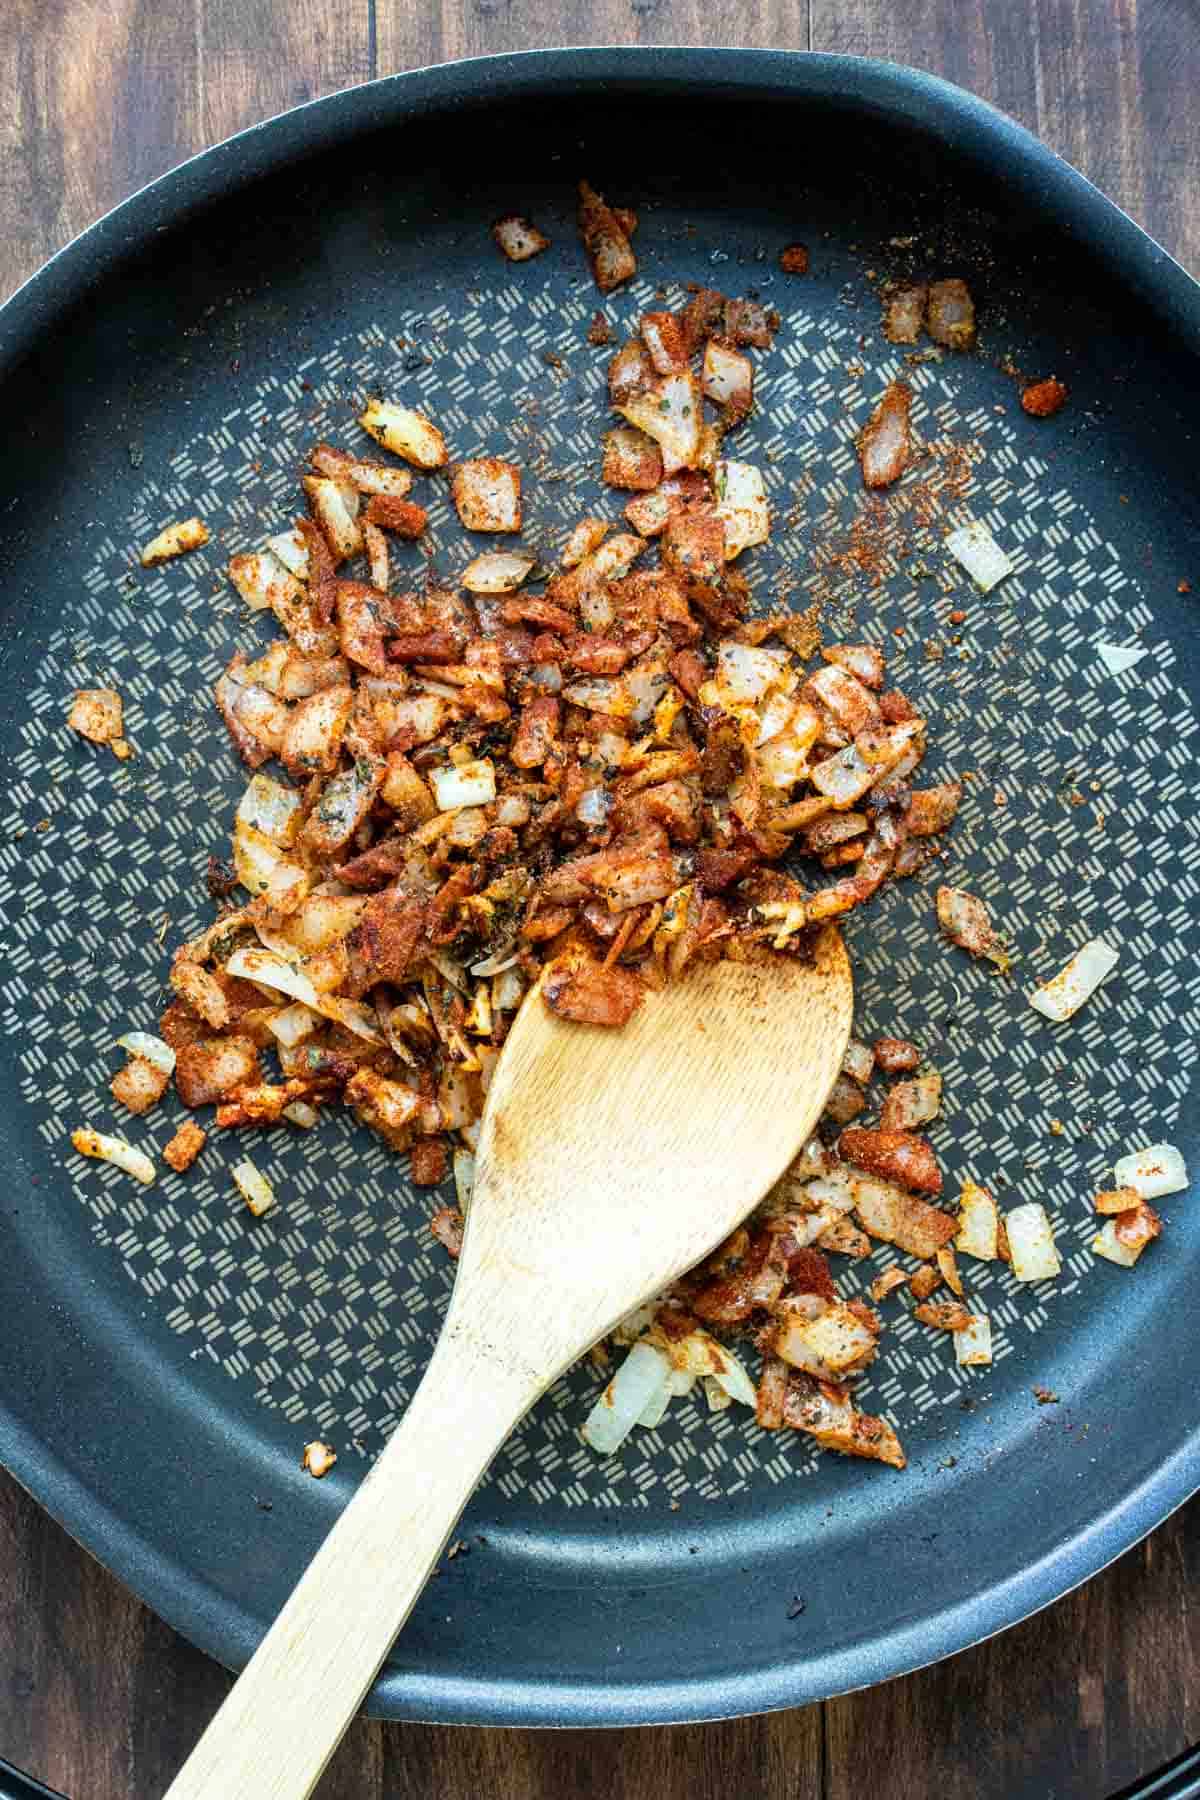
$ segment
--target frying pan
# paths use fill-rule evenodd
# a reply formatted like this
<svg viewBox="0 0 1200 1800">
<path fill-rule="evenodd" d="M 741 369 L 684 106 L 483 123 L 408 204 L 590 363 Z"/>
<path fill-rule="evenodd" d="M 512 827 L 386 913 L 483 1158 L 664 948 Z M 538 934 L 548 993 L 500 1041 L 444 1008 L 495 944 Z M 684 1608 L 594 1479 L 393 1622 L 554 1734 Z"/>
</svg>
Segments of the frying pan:
<svg viewBox="0 0 1200 1800">
<path fill-rule="evenodd" d="M 1132 1273 L 1092 1259 L 1089 1197 L 1123 1149 L 1167 1137 L 1196 1161 L 1196 658 L 1191 585 L 1200 587 L 1197 483 L 1200 290 L 1088 183 L 995 111 L 926 75 L 849 59 L 756 52 L 619 49 L 492 58 L 395 77 L 299 109 L 188 162 L 102 220 L 15 295 L 0 316 L 3 661 L 0 1033 L 5 1252 L 0 1262 L 0 1457 L 54 1516 L 189 1639 L 232 1667 L 243 1662 L 403 1407 L 432 1341 L 451 1277 L 402 1165 L 346 1118 L 254 1149 L 283 1196 L 276 1217 L 250 1225 L 228 1179 L 229 1143 L 147 1191 L 66 1149 L 74 1124 L 111 1121 L 112 1039 L 157 1017 L 170 950 L 211 915 L 202 878 L 243 783 L 207 694 L 230 650 L 255 639 L 220 571 L 295 514 L 301 449 L 319 435 L 356 443 L 355 402 L 376 389 L 426 405 L 458 453 L 513 453 L 529 470 L 530 542 L 551 557 L 573 517 L 612 501 L 595 479 L 606 353 L 585 341 L 598 302 L 574 234 L 572 192 L 580 174 L 640 214 L 638 282 L 603 306 L 618 333 L 664 289 L 671 305 L 688 281 L 759 293 L 784 319 L 740 444 L 766 472 L 779 529 L 751 572 L 757 593 L 823 603 L 828 633 L 888 644 L 893 677 L 933 718 L 932 771 L 974 772 L 939 874 L 984 896 L 1016 955 L 1008 984 L 935 941 L 930 883 L 897 885 L 851 925 L 862 1033 L 914 1036 L 947 1079 L 937 1141 L 946 1170 L 1050 1208 L 1066 1260 L 1058 1283 L 1023 1291 L 996 1264 L 972 1267 L 971 1296 L 994 1320 L 995 1366 L 960 1373 L 945 1341 L 896 1315 L 863 1404 L 890 1414 L 910 1450 L 905 1474 L 849 1463 L 684 1402 L 612 1462 L 597 1462 L 576 1435 L 598 1378 L 580 1367 L 529 1417 L 470 1506 L 458 1555 L 429 1586 L 370 1698 L 382 1716 L 490 1724 L 589 1725 L 695 1719 L 796 1704 L 911 1670 L 1011 1624 L 1093 1574 L 1163 1519 L 1197 1486 L 1200 1371 L 1190 1281 L 1200 1230 L 1182 1194 L 1166 1201 L 1167 1232 Z M 856 554 L 854 434 L 892 374 L 912 380 L 919 434 L 934 447 L 925 510 L 903 500 L 870 558 Z M 965 276 L 980 302 L 981 352 L 908 366 L 878 332 L 878 284 L 906 272 Z M 1118 969 L 1075 1022 L 1054 1029 L 1029 1010 L 1024 991 L 1099 931 L 1121 951 Z M 63 728 L 71 690 L 98 683 L 120 689 L 136 757 L 122 767 Z M 940 548 L 946 522 L 983 517 L 1017 566 L 984 600 Z M 148 574 L 135 549 L 170 518 L 197 511 L 215 528 L 209 549 Z M 1068 382 L 1069 409 L 1049 423 L 1025 417 L 1001 361 Z M 534 263 L 505 265 L 488 226 L 509 210 L 528 212 L 554 241 Z M 452 571 L 466 556 L 444 489 L 429 483 L 435 560 Z M 298 1469 L 301 1445 L 319 1433 L 340 1450 L 334 1475 L 317 1484 Z M 784 278 L 777 252 L 798 238 L 812 250 L 809 277 Z M 1110 675 L 1096 643 L 1142 645 L 1137 668 Z M 843 1292 L 861 1291 L 889 1254 L 837 1268 Z M 160 1146 L 177 1123 L 169 1105 L 130 1130 Z"/>
</svg>

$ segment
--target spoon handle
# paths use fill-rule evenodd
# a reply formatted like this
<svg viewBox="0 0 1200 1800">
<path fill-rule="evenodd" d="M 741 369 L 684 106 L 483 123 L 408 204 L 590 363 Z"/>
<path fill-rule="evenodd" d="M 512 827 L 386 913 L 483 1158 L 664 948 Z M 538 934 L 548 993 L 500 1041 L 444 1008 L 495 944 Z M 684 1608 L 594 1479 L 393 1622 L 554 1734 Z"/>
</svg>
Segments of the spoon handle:
<svg viewBox="0 0 1200 1800">
<path fill-rule="evenodd" d="M 499 1446 L 545 1384 L 489 1355 L 473 1338 L 447 1327 L 406 1413 L 368 1476 L 338 1519 L 237 1682 L 167 1792 L 166 1800 L 300 1800 L 311 1793 L 411 1610 L 471 1493 Z"/>
</svg>

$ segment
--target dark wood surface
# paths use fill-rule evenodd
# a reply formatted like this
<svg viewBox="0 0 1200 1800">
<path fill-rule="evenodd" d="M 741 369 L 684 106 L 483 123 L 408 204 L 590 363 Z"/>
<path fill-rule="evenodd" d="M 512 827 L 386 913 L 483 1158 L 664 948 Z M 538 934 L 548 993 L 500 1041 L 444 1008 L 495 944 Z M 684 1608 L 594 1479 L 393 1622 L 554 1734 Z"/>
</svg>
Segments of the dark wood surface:
<svg viewBox="0 0 1200 1800">
<path fill-rule="evenodd" d="M 1195 0 L 725 0 L 564 0 L 537 6 L 502 0 L 6 0 L 0 64 L 0 293 L 6 293 L 95 216 L 176 162 L 239 128 L 320 94 L 393 70 L 490 51 L 568 42 L 725 43 L 857 53 L 907 62 L 947 75 L 1010 111 L 1090 176 L 1194 272 L 1200 275 L 1200 140 L 1194 98 L 1200 79 L 1200 25 Z M 543 1733 L 356 1724 L 319 1790 L 323 1800 L 781 1800 L 1025 1800 L 1099 1800 L 1200 1738 L 1200 1631 L 1192 1601 L 1200 1574 L 1200 1500 L 1078 1593 L 998 1639 L 915 1676 L 820 1706 L 759 1719 L 646 1731 Z M 78 1800 L 155 1800 L 226 1691 L 230 1678 L 163 1626 L 0 1473 L 0 1752 Z"/>
</svg>

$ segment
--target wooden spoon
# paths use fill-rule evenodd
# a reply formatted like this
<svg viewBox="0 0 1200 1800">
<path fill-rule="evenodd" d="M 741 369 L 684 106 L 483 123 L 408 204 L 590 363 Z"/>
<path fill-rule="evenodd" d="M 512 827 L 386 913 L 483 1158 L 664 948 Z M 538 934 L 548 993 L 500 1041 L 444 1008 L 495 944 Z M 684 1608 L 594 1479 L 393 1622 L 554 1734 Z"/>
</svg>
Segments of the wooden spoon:
<svg viewBox="0 0 1200 1800">
<path fill-rule="evenodd" d="M 620 1032 L 567 1023 L 551 1015 L 535 989 L 518 1014 L 495 1072 L 482 1124 L 474 1194 L 448 1317 L 429 1366 L 396 1432 L 334 1527 L 174 1783 L 166 1800 L 297 1800 L 310 1794 L 412 1607 L 481 1475 L 517 1421 L 559 1375 L 621 1318 L 699 1261 L 735 1228 L 787 1166 L 817 1121 L 842 1062 L 851 1024 L 853 986 L 838 931 L 830 926 L 819 939 L 812 962 L 706 963 L 646 1001 Z"/>
</svg>

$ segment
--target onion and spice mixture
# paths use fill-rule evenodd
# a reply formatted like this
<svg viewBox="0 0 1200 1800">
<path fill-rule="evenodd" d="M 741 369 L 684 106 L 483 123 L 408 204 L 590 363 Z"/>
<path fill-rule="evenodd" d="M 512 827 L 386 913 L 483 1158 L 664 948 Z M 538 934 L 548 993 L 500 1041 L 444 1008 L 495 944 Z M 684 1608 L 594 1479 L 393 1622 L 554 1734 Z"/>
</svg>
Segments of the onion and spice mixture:
<svg viewBox="0 0 1200 1800">
<path fill-rule="evenodd" d="M 757 358 L 769 355 L 780 319 L 756 301 L 699 288 L 680 311 L 650 311 L 610 359 L 601 477 L 624 500 L 621 519 L 581 517 L 550 572 L 521 547 L 523 469 L 496 456 L 456 461 L 436 422 L 392 397 L 367 400 L 354 445 L 313 444 L 301 481 L 306 511 L 228 569 L 246 606 L 274 616 L 282 631 L 256 658 L 235 654 L 213 690 L 216 707 L 250 778 L 235 815 L 230 865 L 209 866 L 218 918 L 175 954 L 159 1033 L 130 1032 L 112 1094 L 131 1114 L 147 1113 L 171 1083 L 187 1109 L 215 1108 L 215 1129 L 318 1128 L 322 1109 L 341 1103 L 409 1160 L 415 1185 L 437 1187 L 452 1169 L 459 1202 L 433 1214 L 431 1232 L 458 1255 L 484 1098 L 515 1011 L 539 977 L 543 1005 L 581 1026 L 620 1029 L 649 994 L 703 960 L 804 954 L 813 928 L 867 902 L 886 880 L 912 875 L 934 854 L 960 803 L 958 784 L 920 785 L 928 722 L 889 680 L 884 653 L 868 643 L 822 643 L 814 617 L 752 610 L 742 558 L 771 536 L 763 473 L 727 450 L 753 406 Z M 795 1428 L 828 1449 L 904 1466 L 893 1426 L 854 1407 L 853 1381 L 877 1356 L 885 1297 L 902 1289 L 929 1330 L 951 1334 L 961 1367 L 991 1362 L 990 1322 L 967 1305 L 959 1258 L 1006 1261 L 1020 1280 L 1052 1279 L 1060 1265 L 1045 1209 L 1030 1202 L 1001 1215 L 987 1190 L 965 1180 L 954 1212 L 942 1206 L 943 1174 L 923 1128 L 938 1116 L 942 1080 L 909 1041 L 851 1042 L 824 1124 L 753 1216 L 699 1268 L 612 1334 L 624 1357 L 582 1430 L 603 1454 L 699 1382 L 713 1411 L 742 1402 L 765 1429 Z M 421 591 L 393 592 L 390 539 L 420 539 L 428 519 L 413 480 L 443 471 L 465 530 L 513 538 L 513 548 L 481 550 L 451 583 L 430 575 Z M 1129 1265 L 1162 1226 L 1147 1200 L 1185 1180 L 1176 1152 L 1156 1146 L 1099 1198 L 1098 1253 Z M 885 294 L 884 336 L 967 351 L 975 343 L 974 303 L 961 280 Z M 898 482 L 914 455 L 909 385 L 892 381 L 857 441 L 863 484 L 870 491 Z M 580 232 L 602 293 L 631 279 L 637 218 L 580 184 Z M 1008 970 L 1007 954 L 978 898 L 941 886 L 936 917 L 951 942 Z M 1032 998 L 1050 1018 L 1067 1018 L 1116 960 L 1098 941 Z M 860 1257 L 886 1242 L 917 1266 L 890 1265 L 871 1283 L 872 1304 L 838 1297 L 829 1256 Z M 127 757 L 120 696 L 102 689 L 77 696 L 70 725 Z M 985 527 L 972 521 L 946 542 L 984 591 L 1012 567 Z M 152 1183 L 154 1160 L 120 1139 L 83 1128 L 73 1145 Z M 524 262 L 549 244 L 532 222 L 512 215 L 493 228 L 503 254 Z M 203 522 L 169 525 L 142 554 L 148 567 L 207 541 Z M 274 1186 L 247 1156 L 230 1173 L 254 1216 L 276 1206 Z M 162 1152 L 180 1173 L 204 1150 L 207 1132 L 189 1117 Z M 1040 382 L 1024 396 L 1030 414 L 1048 417 L 1067 396 L 1059 382 Z M 308 1444 L 304 1464 L 318 1477 L 336 1460 L 330 1446 Z M 875 1126 L 862 1125 L 876 1074 L 888 1079 Z M 784 274 L 804 275 L 809 255 L 793 243 L 780 256 Z M 757 1384 L 725 1339 L 761 1357 Z"/>
</svg>

